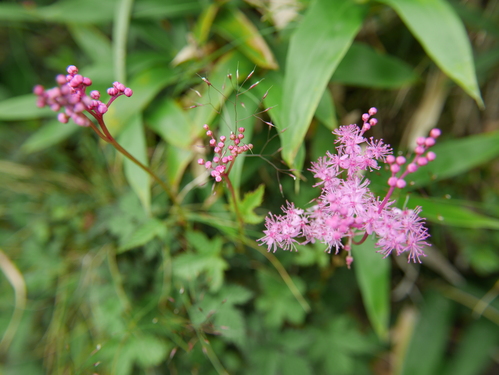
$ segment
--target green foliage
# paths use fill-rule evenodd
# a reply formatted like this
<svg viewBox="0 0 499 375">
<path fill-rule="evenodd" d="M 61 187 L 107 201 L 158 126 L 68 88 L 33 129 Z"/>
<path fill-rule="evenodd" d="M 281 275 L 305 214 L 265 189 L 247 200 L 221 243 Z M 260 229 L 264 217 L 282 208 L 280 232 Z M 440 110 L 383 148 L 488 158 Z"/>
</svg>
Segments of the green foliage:
<svg viewBox="0 0 499 375">
<path fill-rule="evenodd" d="M 273 1 L 152 0 L 0 2 L 0 220 L 0 374 L 300 374 L 481 374 L 498 372 L 493 360 L 498 343 L 499 209 L 497 167 L 499 137 L 497 112 L 499 12 L 493 2 L 460 2 L 448 0 L 334 0 L 290 1 L 287 10 Z M 372 132 L 399 150 L 437 124 L 444 134 L 434 149 L 437 159 L 410 176 L 413 183 L 399 194 L 398 206 L 421 206 L 430 226 L 432 246 L 421 266 L 405 265 L 405 260 L 381 259 L 371 240 L 353 247 L 352 270 L 347 270 L 344 254 L 326 254 L 322 244 L 307 244 L 298 251 L 269 253 L 258 244 L 265 215 L 290 201 L 308 209 L 316 195 L 308 163 L 334 149 L 332 130 L 340 124 L 355 123 L 371 105 L 379 108 L 379 124 Z M 86 128 L 56 122 L 53 111 L 37 108 L 31 89 L 37 83 L 51 88 L 53 78 L 72 63 L 102 91 L 118 79 L 134 90 L 133 97 L 116 99 L 104 117 L 110 132 L 127 151 L 159 176 L 164 185 Z M 212 157 L 202 124 L 208 124 L 217 137 L 246 127 L 244 142 L 254 144 L 252 151 L 240 156 L 230 171 L 231 188 L 225 183 L 216 184 L 195 161 Z M 382 196 L 386 191 L 387 170 L 371 173 L 371 187 Z"/>
</svg>

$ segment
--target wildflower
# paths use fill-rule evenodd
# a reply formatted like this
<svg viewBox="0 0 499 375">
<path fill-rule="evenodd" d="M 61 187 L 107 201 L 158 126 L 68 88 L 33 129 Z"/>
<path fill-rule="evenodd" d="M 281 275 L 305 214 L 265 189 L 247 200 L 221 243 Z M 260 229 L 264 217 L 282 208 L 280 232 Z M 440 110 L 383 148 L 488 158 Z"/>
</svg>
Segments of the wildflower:
<svg viewBox="0 0 499 375">
<path fill-rule="evenodd" d="M 71 118 L 78 126 L 91 126 L 91 120 L 86 116 L 85 112 L 91 115 L 101 124 L 102 118 L 107 111 L 112 102 L 118 97 L 122 95 L 129 97 L 133 94 L 132 89 L 125 87 L 121 82 L 114 82 L 112 87 L 106 90 L 110 98 L 106 104 L 99 100 L 101 95 L 99 91 L 93 89 L 88 96 L 86 90 L 92 83 L 91 79 L 78 74 L 78 68 L 72 65 L 67 68 L 67 75 L 60 74 L 55 78 L 58 86 L 50 89 L 45 89 L 40 84 L 34 87 L 33 92 L 38 96 L 36 105 L 41 108 L 48 105 L 53 111 L 57 112 L 63 109 L 64 111 L 58 114 L 57 118 L 62 123 L 67 123 Z"/>
<path fill-rule="evenodd" d="M 265 236 L 259 239 L 260 245 L 267 245 L 268 251 L 276 251 L 278 247 L 287 250 L 299 244 L 298 239 L 303 238 L 302 244 L 319 242 L 326 245 L 325 251 L 338 253 L 341 248 L 347 251 L 347 265 L 352 264 L 351 243 L 361 243 L 372 233 L 377 237 L 376 246 L 385 257 L 394 252 L 398 255 L 408 253 L 408 261 L 421 262 L 420 258 L 425 256 L 423 248 L 430 245 L 425 241 L 429 236 L 423 220 L 420 216 L 421 206 L 413 210 L 406 209 L 402 210 L 393 206 L 394 201 L 389 199 L 396 188 L 406 187 L 405 177 L 436 158 L 435 153 L 427 150 L 435 144 L 441 130 L 434 129 L 430 132 L 430 136 L 418 138 L 413 160 L 408 163 L 406 158 L 401 156 L 395 157 L 390 147 L 381 140 L 367 139 L 363 134 L 378 122 L 373 116 L 378 111 L 372 107 L 368 113 L 362 114 L 363 126 L 351 125 L 342 126 L 333 132 L 336 136 L 336 154 L 327 153 L 316 162 L 312 163 L 310 170 L 319 181 L 313 187 L 320 187 L 321 191 L 313 206 L 306 211 L 294 207 L 294 203 L 288 203 L 287 208 L 283 208 L 284 215 L 270 215 L 266 220 Z M 386 163 L 391 171 L 391 175 L 387 182 L 389 189 L 384 198 L 376 197 L 369 189 L 370 180 L 361 175 L 367 171 L 380 169 L 380 162 Z M 359 234 L 364 233 L 364 237 L 358 242 L 352 240 Z"/>
</svg>

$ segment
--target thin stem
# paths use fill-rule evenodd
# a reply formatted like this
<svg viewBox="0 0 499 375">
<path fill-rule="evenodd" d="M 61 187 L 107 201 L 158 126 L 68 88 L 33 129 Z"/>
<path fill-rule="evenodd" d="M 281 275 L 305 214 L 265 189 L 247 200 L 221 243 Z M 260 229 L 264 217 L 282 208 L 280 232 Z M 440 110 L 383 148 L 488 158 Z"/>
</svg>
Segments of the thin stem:
<svg viewBox="0 0 499 375">
<path fill-rule="evenodd" d="M 243 230 L 244 228 L 244 221 L 238 206 L 239 199 L 238 198 L 235 190 L 228 175 L 224 174 L 223 176 L 227 184 L 228 189 L 233 202 L 234 208 L 234 209 L 238 223 L 239 229 L 240 234 L 243 235 L 244 234 Z"/>
<path fill-rule="evenodd" d="M 168 185 L 157 176 L 150 168 L 143 164 L 121 146 L 114 138 L 110 133 L 105 124 L 103 120 L 102 116 L 94 116 L 97 120 L 105 136 L 104 140 L 109 143 L 113 145 L 117 150 L 151 176 L 163 189 L 174 203 L 177 204 L 177 201 L 175 196 Z"/>
</svg>

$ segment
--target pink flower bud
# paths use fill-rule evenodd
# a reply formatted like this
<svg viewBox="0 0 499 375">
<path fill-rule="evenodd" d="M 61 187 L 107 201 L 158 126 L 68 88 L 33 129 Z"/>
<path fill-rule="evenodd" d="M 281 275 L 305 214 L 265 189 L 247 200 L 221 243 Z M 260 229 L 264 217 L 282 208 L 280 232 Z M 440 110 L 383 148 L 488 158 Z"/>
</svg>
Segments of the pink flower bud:
<svg viewBox="0 0 499 375">
<path fill-rule="evenodd" d="M 377 124 L 378 120 L 374 118 L 373 118 L 369 120 L 369 123 L 371 126 L 375 126 Z"/>
<path fill-rule="evenodd" d="M 417 146 L 415 149 L 415 153 L 418 155 L 422 155 L 424 153 L 425 149 L 425 148 L 421 146 Z"/>
<path fill-rule="evenodd" d="M 212 166 L 212 162 L 210 161 L 206 161 L 205 163 L 205 167 L 208 169 L 210 169 Z"/>
<path fill-rule="evenodd" d="M 398 165 L 402 165 L 406 163 L 406 158 L 402 156 L 398 156 L 397 158 L 396 156 L 396 162 Z"/>
<path fill-rule="evenodd" d="M 395 161 L 396 160 L 394 156 L 392 155 L 388 155 L 386 158 L 386 162 L 389 164 L 393 164 Z"/>
<path fill-rule="evenodd" d="M 405 187 L 406 185 L 406 181 L 402 179 L 399 179 L 396 183 L 396 187 L 401 189 Z"/>
<path fill-rule="evenodd" d="M 430 137 L 434 138 L 438 138 L 441 134 L 441 133 L 440 129 L 436 128 L 435 128 L 430 131 Z"/>
<path fill-rule="evenodd" d="M 44 87 L 40 85 L 36 85 L 33 89 L 33 93 L 36 95 L 41 96 L 39 95 L 43 95 L 44 91 L 45 93 Z"/>
<path fill-rule="evenodd" d="M 199 165 L 203 165 L 205 163 L 204 159 L 200 158 L 200 160 L 199 158 L 197 162 Z"/>
<path fill-rule="evenodd" d="M 370 116 L 369 115 L 368 113 L 364 113 L 362 116 L 362 120 L 364 123 L 368 121 Z"/>
<path fill-rule="evenodd" d="M 212 138 L 209 142 L 210 146 L 214 147 L 216 144 L 216 140 Z"/>
<path fill-rule="evenodd" d="M 410 173 L 414 173 L 416 170 L 417 172 L 418 166 L 414 163 L 410 163 L 407 167 L 407 171 Z"/>
<path fill-rule="evenodd" d="M 239 127 L 238 130 L 239 133 L 244 133 L 245 132 L 245 128 L 243 127 Z"/>
<path fill-rule="evenodd" d="M 419 158 L 418 158 L 416 162 L 419 166 L 423 166 L 427 164 L 428 164 L 428 159 L 425 157 L 421 157 Z"/>
<path fill-rule="evenodd" d="M 92 99 L 98 100 L 100 97 L 100 92 L 96 90 L 92 90 L 94 91 L 91 91 L 90 95 Z"/>
<path fill-rule="evenodd" d="M 220 140 L 221 142 L 225 142 L 226 138 L 225 136 L 220 136 Z"/>
<path fill-rule="evenodd" d="M 205 130 L 209 130 L 209 125 L 205 124 L 204 123 L 203 127 Z"/>
<path fill-rule="evenodd" d="M 91 85 L 92 85 L 92 81 L 91 79 L 87 77 L 83 77 L 82 84 L 83 82 L 83 85 L 87 86 L 87 87 Z"/>
<path fill-rule="evenodd" d="M 133 90 L 130 88 L 125 88 L 124 92 L 125 96 L 130 97 L 133 95 Z"/>
<path fill-rule="evenodd" d="M 70 65 L 69 67 L 68 65 L 67 71 L 70 75 L 74 75 L 78 73 L 78 68 L 76 66 L 72 65 Z"/>
<path fill-rule="evenodd" d="M 398 173 L 400 170 L 400 166 L 397 164 L 392 164 L 390 167 L 390 171 L 393 173 Z"/>
<path fill-rule="evenodd" d="M 392 187 L 396 186 L 398 179 L 397 177 L 390 177 L 388 180 L 388 184 L 391 188 Z"/>
<path fill-rule="evenodd" d="M 60 74 L 56 76 L 56 81 L 59 85 L 63 85 L 67 83 L 67 80 L 65 75 Z"/>
<path fill-rule="evenodd" d="M 63 113 L 59 113 L 57 117 L 58 121 L 62 123 L 67 123 L 69 119 L 67 115 Z"/>
<path fill-rule="evenodd" d="M 371 107 L 368 112 L 369 112 L 369 115 L 372 116 L 376 114 L 377 113 L 377 109 L 375 107 Z"/>
<path fill-rule="evenodd" d="M 101 114 L 105 114 L 108 110 L 108 108 L 106 104 L 102 103 L 100 103 L 97 108 L 97 112 L 99 112 Z"/>
<path fill-rule="evenodd" d="M 426 159 L 427 157 L 428 161 L 432 161 L 436 159 L 436 154 L 434 152 L 430 151 L 426 154 Z"/>
<path fill-rule="evenodd" d="M 429 137 L 425 139 L 425 143 L 424 145 L 428 148 L 434 146 L 436 142 L 434 138 L 430 137 Z"/>
<path fill-rule="evenodd" d="M 424 137 L 418 137 L 416 140 L 416 144 L 419 146 L 423 146 L 425 143 L 426 138 Z"/>
</svg>

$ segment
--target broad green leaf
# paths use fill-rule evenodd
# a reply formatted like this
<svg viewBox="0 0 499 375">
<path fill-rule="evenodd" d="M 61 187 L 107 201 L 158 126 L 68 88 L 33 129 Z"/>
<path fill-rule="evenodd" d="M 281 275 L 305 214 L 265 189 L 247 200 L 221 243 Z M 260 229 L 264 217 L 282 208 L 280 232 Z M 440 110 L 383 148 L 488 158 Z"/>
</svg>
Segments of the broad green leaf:
<svg viewBox="0 0 499 375">
<path fill-rule="evenodd" d="M 168 144 L 173 145 L 177 148 L 189 150 L 192 146 L 199 133 L 199 128 L 203 129 L 201 125 L 194 127 L 188 116 L 178 103 L 177 103 L 171 98 L 167 97 L 157 107 L 148 119 L 147 123 L 148 127 L 161 136 Z"/>
<path fill-rule="evenodd" d="M 453 307 L 449 300 L 445 299 L 440 295 L 434 293 L 426 296 L 419 320 L 413 328 L 411 340 L 406 350 L 404 358 L 398 359 L 402 365 L 400 375 L 438 374 L 440 365 L 447 346 L 452 320 L 452 313 Z"/>
<path fill-rule="evenodd" d="M 174 191 L 178 191 L 179 186 L 183 175 L 190 162 L 194 159 L 195 154 L 192 150 L 187 150 L 170 145 L 166 151 L 166 163 L 167 167 L 166 176 L 168 182 L 172 187 Z"/>
<path fill-rule="evenodd" d="M 222 238 L 217 236 L 210 240 L 205 234 L 199 231 L 188 231 L 186 234 L 186 238 L 190 246 L 194 247 L 198 253 L 202 254 L 219 255 L 221 252 L 223 244 Z"/>
<path fill-rule="evenodd" d="M 390 259 L 383 259 L 382 255 L 376 252 L 375 241 L 370 236 L 362 245 L 352 245 L 352 253 L 354 257 L 353 267 L 355 271 L 356 278 L 358 282 L 365 308 L 370 321 L 376 333 L 381 340 L 386 340 L 388 335 L 390 311 Z"/>
<path fill-rule="evenodd" d="M 251 224 L 258 224 L 264 220 L 264 216 L 259 216 L 255 214 L 254 210 L 262 204 L 265 186 L 262 184 L 255 190 L 251 192 L 245 193 L 244 197 L 240 203 L 239 208 L 241 214 L 243 218 L 244 222 Z"/>
<path fill-rule="evenodd" d="M 330 91 L 329 90 L 325 90 L 320 100 L 316 110 L 315 117 L 326 126 L 329 130 L 333 130 L 337 128 L 338 124 L 336 116 L 336 110 L 334 105 L 334 101 Z"/>
<path fill-rule="evenodd" d="M 398 88 L 409 85 L 417 81 L 418 77 L 410 66 L 398 58 L 388 55 L 379 53 L 367 45 L 359 43 L 353 43 L 333 74 L 332 81 L 344 84 L 364 87 L 387 88 Z"/>
<path fill-rule="evenodd" d="M 37 96 L 33 94 L 29 94 L 20 96 L 10 98 L 0 102 L 0 120 L 8 121 L 27 120 L 45 117 L 57 117 L 57 114 L 48 107 L 38 108 L 36 105 Z"/>
<path fill-rule="evenodd" d="M 431 149 L 437 155 L 436 159 L 407 177 L 408 182 L 411 181 L 415 183 L 410 186 L 416 188 L 428 185 L 436 180 L 440 180 L 464 173 L 471 169 L 494 159 L 499 156 L 499 131 L 495 131 L 487 133 L 471 136 L 465 138 L 439 143 Z"/>
<path fill-rule="evenodd" d="M 157 236 L 161 236 L 165 232 L 166 228 L 166 224 L 159 220 L 154 218 L 151 218 L 135 230 L 120 247 L 117 252 L 123 252 L 144 245 L 150 241 Z"/>
<path fill-rule="evenodd" d="M 43 125 L 35 132 L 22 144 L 21 149 L 22 153 L 28 154 L 39 151 L 54 145 L 66 139 L 74 133 L 81 130 L 81 127 L 71 122 L 66 124 L 61 123 L 55 120 Z M 92 131 L 85 128 L 83 131 Z"/>
<path fill-rule="evenodd" d="M 126 150 L 140 162 L 147 167 L 148 165 L 146 143 L 144 131 L 142 124 L 142 120 L 141 116 L 137 114 L 131 118 L 127 125 L 123 130 L 118 141 L 125 150 Z M 129 159 L 125 157 L 124 162 L 125 177 L 132 188 L 139 198 L 146 212 L 150 214 L 150 201 L 151 197 L 150 186 L 150 175 Z"/>
<path fill-rule="evenodd" d="M 16 21 L 21 22 L 35 21 L 39 21 L 39 19 L 36 15 L 32 8 L 25 3 L 0 3 L 0 20 L 12 22 Z"/>
<path fill-rule="evenodd" d="M 77 24 L 69 24 L 68 27 L 74 40 L 78 45 L 95 64 L 111 64 L 112 60 L 112 54 L 111 43 L 108 37 L 96 27 L 91 25 Z M 113 77 L 109 77 L 110 82 Z"/>
<path fill-rule="evenodd" d="M 446 369 L 442 374 L 447 375 L 468 375 L 483 374 L 490 365 L 492 361 L 490 354 L 496 349 L 499 339 L 499 333 L 497 327 L 483 318 L 477 321 L 473 321 L 460 338 L 457 351 Z"/>
<path fill-rule="evenodd" d="M 447 199 L 424 198 L 411 195 L 408 202 L 408 206 L 412 208 L 420 205 L 423 209 L 422 216 L 431 221 L 447 225 L 466 228 L 499 229 L 499 219 L 483 215 L 471 209 L 466 207 L 466 202 Z"/>
<path fill-rule="evenodd" d="M 291 38 L 286 63 L 286 71 L 283 90 L 281 123 L 277 124 L 280 130 L 287 129 L 281 135 L 284 161 L 291 167 L 297 166 L 295 159 L 323 93 L 334 71 L 346 53 L 362 24 L 367 7 L 349 0 L 318 0 L 313 3 Z"/>
<path fill-rule="evenodd" d="M 195 280 L 202 273 L 206 274 L 211 291 L 215 291 L 219 290 L 223 283 L 224 274 L 224 270 L 229 267 L 228 263 L 222 258 L 216 255 L 204 254 L 184 253 L 173 258 L 173 271 L 175 276 L 189 282 Z"/>
<path fill-rule="evenodd" d="M 234 9 L 222 9 L 215 21 L 214 26 L 219 33 L 230 41 L 246 56 L 255 64 L 260 67 L 266 69 L 277 69 L 278 65 L 272 52 L 258 30 L 248 18 L 241 11 Z"/>
<path fill-rule="evenodd" d="M 446 0 L 377 0 L 388 5 L 394 9 L 414 36 L 420 43 L 430 57 L 440 69 L 466 91 L 476 101 L 479 106 L 483 108 L 483 102 L 477 82 L 471 45 L 463 24 Z"/>
</svg>

